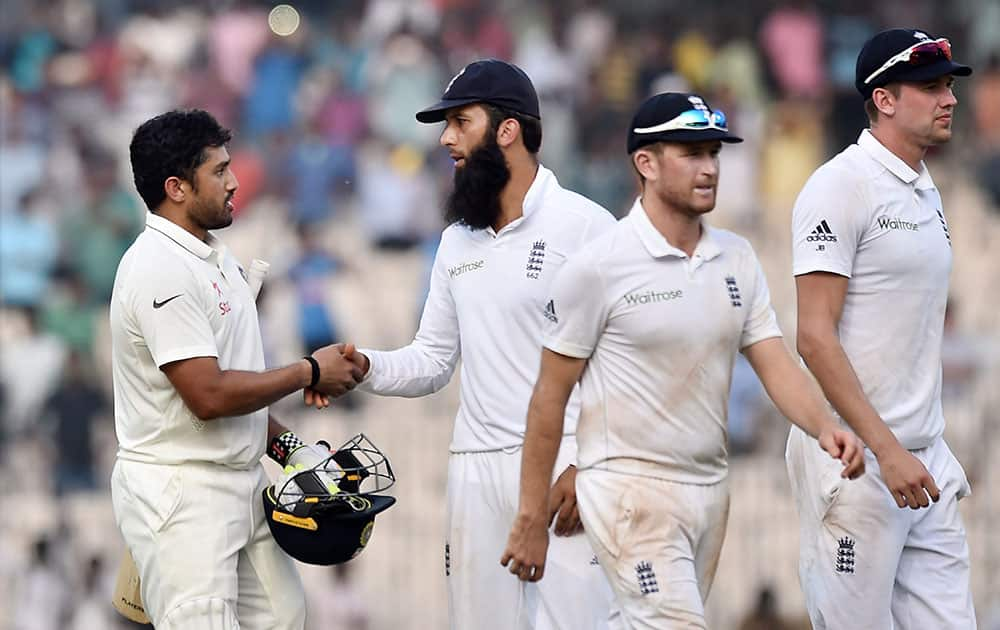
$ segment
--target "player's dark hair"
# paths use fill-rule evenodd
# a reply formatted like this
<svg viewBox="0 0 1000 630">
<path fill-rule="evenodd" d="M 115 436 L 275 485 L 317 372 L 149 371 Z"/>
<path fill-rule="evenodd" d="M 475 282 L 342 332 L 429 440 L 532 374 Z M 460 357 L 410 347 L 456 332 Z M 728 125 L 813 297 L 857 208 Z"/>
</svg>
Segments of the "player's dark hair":
<svg viewBox="0 0 1000 630">
<path fill-rule="evenodd" d="M 514 119 L 519 123 L 523 142 L 527 151 L 535 156 L 540 149 L 542 138 L 542 129 L 540 119 L 484 102 L 482 106 L 485 110 L 489 118 L 491 130 L 495 133 L 503 121 L 507 119 Z"/>
<path fill-rule="evenodd" d="M 131 165 L 136 189 L 150 211 L 155 211 L 165 198 L 164 182 L 171 177 L 177 177 L 193 184 L 195 171 L 207 159 L 206 148 L 224 146 L 231 140 L 231 132 L 220 125 L 212 115 L 202 110 L 194 109 L 185 111 L 173 110 L 157 116 L 141 124 L 134 133 L 129 148 Z"/>
</svg>

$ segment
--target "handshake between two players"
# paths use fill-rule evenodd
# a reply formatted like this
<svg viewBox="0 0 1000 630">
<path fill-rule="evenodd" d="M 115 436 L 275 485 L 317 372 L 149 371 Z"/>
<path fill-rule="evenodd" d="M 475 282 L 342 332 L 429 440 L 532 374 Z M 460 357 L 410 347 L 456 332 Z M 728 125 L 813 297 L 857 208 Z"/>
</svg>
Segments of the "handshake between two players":
<svg viewBox="0 0 1000 630">
<path fill-rule="evenodd" d="M 364 378 L 368 370 L 369 362 L 366 356 L 357 350 L 353 344 L 338 343 L 320 348 L 311 355 L 318 366 L 314 373 L 315 382 L 303 390 L 305 404 L 320 409 L 329 406 L 331 397 L 337 397 L 345 394 L 354 389 Z"/>
</svg>

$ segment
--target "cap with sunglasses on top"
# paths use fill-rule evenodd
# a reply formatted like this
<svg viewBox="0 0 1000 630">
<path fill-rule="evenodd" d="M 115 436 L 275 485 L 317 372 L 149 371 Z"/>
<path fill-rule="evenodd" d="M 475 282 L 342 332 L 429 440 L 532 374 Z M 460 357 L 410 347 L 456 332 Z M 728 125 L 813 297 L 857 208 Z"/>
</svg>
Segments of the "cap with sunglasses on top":
<svg viewBox="0 0 1000 630">
<path fill-rule="evenodd" d="M 929 81 L 946 75 L 967 76 L 972 73 L 971 67 L 953 62 L 950 42 L 944 38 L 936 38 L 921 30 L 909 29 L 890 29 L 876 34 L 865 43 L 857 58 L 855 86 L 865 99 L 869 99 L 875 89 L 893 82 L 914 82 Z"/>
<path fill-rule="evenodd" d="M 484 59 L 468 64 L 451 80 L 439 102 L 420 111 L 415 115 L 418 121 L 424 123 L 443 122 L 447 110 L 475 103 L 487 103 L 535 118 L 540 118 L 538 97 L 531 81 L 524 71 L 515 65 L 496 59 Z"/>
<path fill-rule="evenodd" d="M 627 150 L 630 154 L 644 146 L 658 142 L 678 142 L 682 143 L 718 140 L 730 143 L 742 143 L 743 139 L 729 133 L 726 116 L 722 111 L 713 111 L 701 96 L 689 93 L 662 93 L 651 97 L 641 104 L 630 125 L 627 142 Z"/>
</svg>

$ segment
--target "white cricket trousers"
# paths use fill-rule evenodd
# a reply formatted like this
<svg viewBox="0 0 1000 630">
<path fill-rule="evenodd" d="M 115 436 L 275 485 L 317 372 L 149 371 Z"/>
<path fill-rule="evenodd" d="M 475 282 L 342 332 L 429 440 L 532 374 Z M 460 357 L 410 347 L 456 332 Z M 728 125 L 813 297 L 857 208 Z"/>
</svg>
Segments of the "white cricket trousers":
<svg viewBox="0 0 1000 630">
<path fill-rule="evenodd" d="M 544 578 L 536 583 L 522 582 L 500 563 L 518 507 L 521 458 L 521 448 L 502 451 L 451 454 L 449 460 L 447 534 L 444 553 L 449 606 L 450 627 L 454 630 L 601 630 L 607 629 L 612 595 L 584 534 L 562 537 L 551 534 Z M 575 460 L 576 450 L 573 438 L 565 438 L 555 467 L 553 481 Z"/>
<path fill-rule="evenodd" d="M 261 493 L 270 483 L 261 464 L 249 470 L 238 470 L 206 462 L 177 465 L 150 464 L 118 459 L 111 476 L 112 500 L 116 521 L 137 565 L 141 580 L 141 594 L 147 613 L 157 630 L 303 630 L 305 621 L 305 604 L 302 583 L 292 561 L 274 542 L 264 518 Z"/>
<path fill-rule="evenodd" d="M 970 561 L 965 529 L 958 509 L 958 501 L 971 492 L 964 470 L 941 437 L 927 448 L 911 451 L 929 471 L 940 491 L 940 501 L 918 510 L 899 508 L 882 480 L 877 459 L 865 449 L 866 474 L 853 482 L 840 477 L 842 464 L 825 453 L 816 441 L 794 426 L 787 441 L 786 463 L 800 518 L 800 579 L 813 627 L 817 630 L 975 630 L 976 624 L 970 585 Z"/>
<path fill-rule="evenodd" d="M 729 505 L 728 481 L 707 485 L 678 483 L 656 478 L 591 469 L 579 471 L 577 478 L 578 503 L 586 534 L 612 587 L 621 616 L 619 628 L 654 630 L 706 629 L 704 603 L 708 596 L 714 579 L 725 535 Z"/>
</svg>

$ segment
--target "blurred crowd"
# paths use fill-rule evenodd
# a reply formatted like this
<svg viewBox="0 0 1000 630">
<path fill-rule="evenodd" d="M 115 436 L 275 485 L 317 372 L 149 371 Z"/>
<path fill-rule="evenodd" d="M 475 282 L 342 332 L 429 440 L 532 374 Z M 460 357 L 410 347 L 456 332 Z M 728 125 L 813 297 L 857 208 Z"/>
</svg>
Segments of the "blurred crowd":
<svg viewBox="0 0 1000 630">
<path fill-rule="evenodd" d="M 1000 298 L 986 290 L 998 264 L 987 237 L 1000 232 L 1000 3 L 991 0 L 753 1 L 634 0 L 616 3 L 587 0 L 303 0 L 293 3 L 303 19 L 295 33 L 279 37 L 267 25 L 272 3 L 251 1 L 95 0 L 4 0 L 0 35 L 0 497 L 38 492 L 57 508 L 107 495 L 107 463 L 115 454 L 105 322 L 117 262 L 144 225 L 144 209 L 131 184 L 127 148 L 132 131 L 141 121 L 171 108 L 203 107 L 236 132 L 230 149 L 239 183 L 235 235 L 270 261 L 282 291 L 268 291 L 276 333 L 267 340 L 274 360 L 347 338 L 346 315 L 328 289 L 340 274 L 362 274 L 403 252 L 429 263 L 442 227 L 440 203 L 450 184 L 452 163 L 437 144 L 438 127 L 416 124 L 412 114 L 437 100 L 450 77 L 475 58 L 496 57 L 514 61 L 532 77 L 540 97 L 544 132 L 542 160 L 566 186 L 588 196 L 619 217 L 631 204 L 636 189 L 625 153 L 625 129 L 634 107 L 645 95 L 662 91 L 697 91 L 726 115 L 746 143 L 724 149 L 718 210 L 712 221 L 750 236 L 770 273 L 788 275 L 788 221 L 795 196 L 814 168 L 855 139 L 867 122 L 853 82 L 856 54 L 869 35 L 888 26 L 915 26 L 950 38 L 957 59 L 976 68 L 971 79 L 957 81 L 956 140 L 932 152 L 932 167 L 952 222 L 958 213 L 975 213 L 955 254 L 968 257 L 950 314 L 945 358 L 946 396 L 959 401 L 996 372 Z M 0 629 L 114 628 L 107 598 L 117 559 L 91 551 L 102 546 L 74 547 L 73 522 L 62 518 L 58 527 L 9 538 L 12 527 L 2 524 L 0 586 L 11 586 L 0 608 Z M 732 397 L 731 448 L 735 455 L 753 455 L 778 442 L 781 427 L 748 366 L 737 363 Z M 344 570 L 323 575 L 325 628 L 361 629 L 371 625 Z M 413 325 L 425 290 L 417 281 L 395 305 Z M 756 603 L 761 615 L 774 615 L 774 594 L 765 584 Z M 778 288 L 774 296 L 785 324 L 794 301 Z M 366 407 L 352 394 L 342 404 L 347 413 L 363 417 Z M 371 340 L 405 343 L 405 335 Z"/>
</svg>

